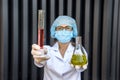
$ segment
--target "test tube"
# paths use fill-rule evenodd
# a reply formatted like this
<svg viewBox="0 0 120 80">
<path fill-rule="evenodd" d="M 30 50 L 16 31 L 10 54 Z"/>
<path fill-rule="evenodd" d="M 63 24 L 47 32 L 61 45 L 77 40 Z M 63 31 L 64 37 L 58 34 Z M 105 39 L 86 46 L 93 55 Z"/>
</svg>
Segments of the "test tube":
<svg viewBox="0 0 120 80">
<path fill-rule="evenodd" d="M 44 10 L 38 10 L 38 45 L 42 48 L 43 48 L 44 42 L 44 24 L 45 12 Z"/>
</svg>

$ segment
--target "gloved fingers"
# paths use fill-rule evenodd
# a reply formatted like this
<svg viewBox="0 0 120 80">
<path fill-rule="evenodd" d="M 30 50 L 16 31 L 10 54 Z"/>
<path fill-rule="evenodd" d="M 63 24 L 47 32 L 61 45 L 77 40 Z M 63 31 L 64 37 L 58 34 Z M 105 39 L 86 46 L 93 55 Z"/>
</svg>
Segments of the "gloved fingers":
<svg viewBox="0 0 120 80">
<path fill-rule="evenodd" d="M 37 50 L 41 49 L 40 48 L 40 46 L 36 44 L 33 44 L 32 47 L 32 49 Z"/>
<path fill-rule="evenodd" d="M 39 54 L 38 51 L 37 51 L 33 49 L 32 48 L 31 54 L 34 55 L 38 55 Z"/>
<path fill-rule="evenodd" d="M 34 61 L 37 63 L 41 63 L 39 62 L 45 61 L 40 58 L 34 58 Z"/>
<path fill-rule="evenodd" d="M 44 47 L 43 50 L 44 48 L 44 53 L 47 54 L 48 50 L 47 52 L 47 48 Z"/>
<path fill-rule="evenodd" d="M 32 46 L 32 50 L 41 50 L 40 46 L 36 44 L 33 44 Z M 43 49 L 45 54 L 47 53 L 47 48 L 44 47 Z"/>
<path fill-rule="evenodd" d="M 86 65 L 83 65 L 83 69 L 87 69 L 88 64 L 84 64 Z"/>
<path fill-rule="evenodd" d="M 44 49 L 40 49 L 38 50 L 32 49 L 31 53 L 32 55 L 36 55 L 39 56 L 44 55 L 45 51 L 44 53 Z"/>
<path fill-rule="evenodd" d="M 84 66 L 76 65 L 71 64 L 71 67 L 73 67 L 78 70 L 79 69 L 87 69 L 87 64 L 83 65 Z"/>
<path fill-rule="evenodd" d="M 82 69 L 82 67 L 77 65 L 74 67 L 77 69 Z"/>
<path fill-rule="evenodd" d="M 50 57 L 46 57 L 45 55 L 45 57 L 39 56 L 33 56 L 33 57 L 36 63 L 37 62 L 38 63 L 48 60 Z"/>
<path fill-rule="evenodd" d="M 80 69 L 83 68 L 79 65 L 75 65 L 71 64 L 71 67 L 74 67 L 76 69 Z"/>
<path fill-rule="evenodd" d="M 44 55 L 38 56 L 34 55 L 33 57 L 35 60 L 35 58 L 44 60 L 48 60 L 50 57 L 48 55 Z"/>
</svg>

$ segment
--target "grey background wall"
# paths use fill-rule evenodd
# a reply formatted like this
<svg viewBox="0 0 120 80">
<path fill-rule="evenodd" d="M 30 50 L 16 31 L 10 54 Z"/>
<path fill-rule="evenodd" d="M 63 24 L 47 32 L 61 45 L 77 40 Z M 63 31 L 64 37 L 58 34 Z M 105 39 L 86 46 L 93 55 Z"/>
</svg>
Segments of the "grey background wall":
<svg viewBox="0 0 120 80">
<path fill-rule="evenodd" d="M 50 38 L 50 32 L 49 30 L 52 23 L 57 16 L 62 15 L 68 15 L 76 19 L 78 27 L 79 35 L 83 37 L 83 44 L 87 51 L 89 56 L 89 64 L 88 69 L 84 72 L 82 74 L 82 80 L 120 80 L 120 26 L 120 1 L 118 0 L 0 0 L 0 54 L 0 80 L 42 80 L 43 76 L 43 68 L 38 68 L 34 65 L 33 60 L 31 54 L 31 46 L 33 43 L 37 43 L 37 11 L 40 9 L 44 9 L 46 13 L 45 16 L 45 44 L 49 44 L 52 45 L 54 40 Z"/>
</svg>

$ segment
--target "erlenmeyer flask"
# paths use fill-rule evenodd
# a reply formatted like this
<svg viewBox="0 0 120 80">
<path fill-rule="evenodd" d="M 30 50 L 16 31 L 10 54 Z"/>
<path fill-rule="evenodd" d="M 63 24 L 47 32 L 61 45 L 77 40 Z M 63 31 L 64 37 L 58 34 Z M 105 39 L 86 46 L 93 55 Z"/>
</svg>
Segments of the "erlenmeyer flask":
<svg viewBox="0 0 120 80">
<path fill-rule="evenodd" d="M 84 68 L 82 67 L 87 64 L 88 60 L 87 59 L 87 55 L 86 57 L 85 51 L 82 46 L 82 40 L 80 36 L 76 37 L 76 42 L 75 40 L 76 43 L 75 48 L 73 52 L 72 59 L 71 57 L 71 62 L 70 62 L 72 67 L 80 68 Z"/>
</svg>

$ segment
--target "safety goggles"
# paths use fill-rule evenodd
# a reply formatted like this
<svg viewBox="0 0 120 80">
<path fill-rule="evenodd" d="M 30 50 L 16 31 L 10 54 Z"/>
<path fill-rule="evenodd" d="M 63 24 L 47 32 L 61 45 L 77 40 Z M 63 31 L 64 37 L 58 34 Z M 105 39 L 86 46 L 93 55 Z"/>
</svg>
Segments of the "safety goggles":
<svg viewBox="0 0 120 80">
<path fill-rule="evenodd" d="M 70 31 L 72 31 L 72 27 L 70 26 L 63 26 L 65 27 L 61 26 L 57 26 L 55 30 L 57 31 L 61 30 L 65 30 L 63 29 Z"/>
</svg>

